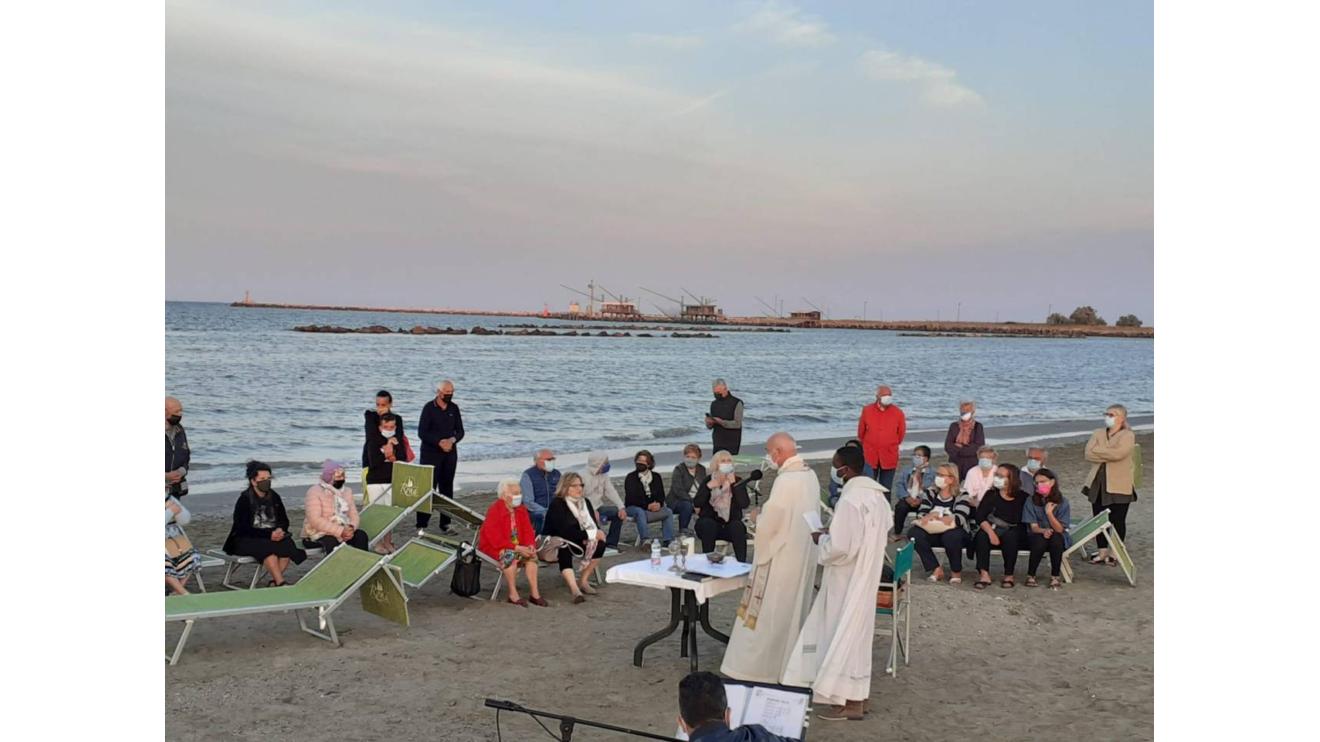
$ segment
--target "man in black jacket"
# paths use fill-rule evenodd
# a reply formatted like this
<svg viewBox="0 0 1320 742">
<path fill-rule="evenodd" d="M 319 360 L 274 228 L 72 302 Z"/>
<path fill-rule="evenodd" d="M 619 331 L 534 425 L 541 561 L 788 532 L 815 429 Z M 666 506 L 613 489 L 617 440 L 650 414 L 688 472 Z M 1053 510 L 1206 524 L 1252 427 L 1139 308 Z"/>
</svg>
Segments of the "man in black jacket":
<svg viewBox="0 0 1320 742">
<path fill-rule="evenodd" d="M 175 398 L 167 396 L 165 400 L 165 486 L 167 494 L 180 499 L 188 494 L 187 472 L 190 461 L 190 451 L 185 430 L 181 424 L 183 408 L 180 402 Z"/>
<path fill-rule="evenodd" d="M 692 742 L 788 742 L 785 738 L 770 732 L 758 724 L 743 725 L 735 729 L 729 729 L 730 713 L 723 683 L 719 676 L 708 671 L 692 672 L 679 682 L 679 725 Z"/>
<path fill-rule="evenodd" d="M 453 497 L 453 485 L 458 458 L 457 444 L 465 437 L 460 408 L 453 402 L 454 386 L 450 379 L 437 383 L 435 399 L 425 405 L 419 420 L 418 434 L 420 441 L 420 464 L 435 466 L 435 487 L 440 494 Z M 416 523 L 419 530 L 427 528 L 431 514 L 418 512 Z M 440 530 L 447 533 L 451 519 L 442 513 L 440 517 Z"/>
<path fill-rule="evenodd" d="M 744 405 L 742 401 L 731 394 L 724 379 L 716 379 L 712 385 L 714 399 L 705 418 L 706 427 L 712 430 L 713 452 L 726 451 L 735 456 L 739 454 L 740 448 Z"/>
</svg>

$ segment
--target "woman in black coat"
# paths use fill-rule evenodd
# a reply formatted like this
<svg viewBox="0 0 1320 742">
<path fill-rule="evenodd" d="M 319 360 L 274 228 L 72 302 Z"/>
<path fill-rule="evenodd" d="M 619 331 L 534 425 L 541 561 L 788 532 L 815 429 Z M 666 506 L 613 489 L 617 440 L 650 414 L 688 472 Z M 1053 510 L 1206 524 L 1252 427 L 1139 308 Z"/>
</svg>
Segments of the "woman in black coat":
<svg viewBox="0 0 1320 742">
<path fill-rule="evenodd" d="M 665 505 L 665 492 L 663 479 L 659 473 L 653 471 L 655 463 L 653 455 L 648 450 L 640 450 L 634 458 L 635 470 L 625 477 L 624 488 L 625 507 L 627 514 L 634 522 L 638 530 L 639 539 L 645 541 L 650 539 L 649 522 L 661 521 L 662 526 L 662 545 L 667 547 L 674 534 L 673 511 Z"/>
<path fill-rule="evenodd" d="M 268 464 L 256 461 L 249 461 L 246 473 L 250 485 L 239 497 L 235 504 L 231 530 L 223 546 L 225 552 L 232 555 L 250 557 L 261 563 L 272 576 L 271 586 L 285 585 L 284 574 L 290 561 L 300 565 L 306 558 L 306 552 L 299 547 L 288 532 L 290 523 L 281 499 L 271 487 L 271 470 Z"/>
<path fill-rule="evenodd" d="M 585 602 L 583 593 L 594 595 L 597 591 L 589 585 L 589 580 L 605 550 L 605 534 L 598 526 L 599 521 L 596 512 L 588 499 L 584 497 L 584 482 L 579 474 L 570 472 L 563 475 L 547 511 L 542 535 L 548 537 L 556 536 L 575 546 L 584 560 L 579 578 L 575 578 L 573 564 L 574 549 L 564 545 L 558 549 L 557 558 L 559 568 L 564 579 L 574 596 L 574 604 Z"/>
<path fill-rule="evenodd" d="M 701 481 L 693 504 L 699 514 L 695 529 L 702 543 L 702 553 L 709 553 L 715 550 L 717 539 L 723 539 L 731 543 L 738 562 L 747 562 L 747 532 L 743 520 L 743 510 L 750 506 L 750 498 L 747 492 L 748 479 L 735 476 L 732 457 L 727 451 L 719 451 L 713 457 L 711 463 L 712 474 Z"/>
</svg>

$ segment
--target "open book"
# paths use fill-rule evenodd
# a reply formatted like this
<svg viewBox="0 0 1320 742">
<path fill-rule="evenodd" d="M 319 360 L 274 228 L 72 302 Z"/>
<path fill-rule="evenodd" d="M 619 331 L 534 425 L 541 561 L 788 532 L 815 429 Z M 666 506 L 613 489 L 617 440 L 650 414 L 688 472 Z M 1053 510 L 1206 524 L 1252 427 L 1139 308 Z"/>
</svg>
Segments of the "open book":
<svg viewBox="0 0 1320 742">
<path fill-rule="evenodd" d="M 735 728 L 749 724 L 760 724 L 770 732 L 792 740 L 806 740 L 806 727 L 811 697 L 811 690 L 804 688 L 747 684 L 725 679 L 724 684 L 730 711 L 730 727 Z M 689 739 L 680 729 L 675 736 L 679 739 Z"/>
</svg>

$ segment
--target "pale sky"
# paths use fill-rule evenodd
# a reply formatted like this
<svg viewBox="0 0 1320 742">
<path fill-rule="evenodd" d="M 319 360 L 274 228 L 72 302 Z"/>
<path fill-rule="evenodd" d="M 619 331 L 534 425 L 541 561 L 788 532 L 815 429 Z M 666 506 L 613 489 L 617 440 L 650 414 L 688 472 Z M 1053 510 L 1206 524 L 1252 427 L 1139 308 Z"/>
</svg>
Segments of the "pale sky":
<svg viewBox="0 0 1320 742">
<path fill-rule="evenodd" d="M 560 283 L 585 287 L 588 278 L 639 300 L 643 311 L 676 308 L 639 287 L 678 297 L 682 287 L 714 297 L 729 314 L 760 314 L 756 298 L 783 297 L 785 310 L 827 305 L 831 316 L 896 319 L 951 318 L 959 301 L 963 319 L 1041 321 L 1048 310 L 1093 304 L 1110 323 L 1129 311 L 1153 325 L 1152 11 L 1149 2 L 629 2 L 171 2 L 167 3 L 166 73 L 167 155 L 166 295 L 171 300 L 236 300 L 249 288 L 258 301 L 560 311 L 574 298 Z"/>
</svg>

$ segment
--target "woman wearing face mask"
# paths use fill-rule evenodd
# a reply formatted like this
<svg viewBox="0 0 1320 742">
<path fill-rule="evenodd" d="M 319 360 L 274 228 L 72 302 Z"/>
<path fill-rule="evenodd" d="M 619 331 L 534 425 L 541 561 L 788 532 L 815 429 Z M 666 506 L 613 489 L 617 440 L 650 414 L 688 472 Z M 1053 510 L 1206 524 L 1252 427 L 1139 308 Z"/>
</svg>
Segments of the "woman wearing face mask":
<svg viewBox="0 0 1320 742">
<path fill-rule="evenodd" d="M 665 493 L 662 477 L 654 471 L 654 458 L 649 451 L 643 450 L 638 452 L 634 458 L 634 470 L 625 477 L 625 502 L 627 515 L 633 519 L 637 527 L 639 539 L 643 548 L 649 548 L 646 542 L 650 539 L 649 522 L 661 521 L 662 526 L 662 545 L 667 547 L 673 536 L 673 522 L 672 511 L 664 505 Z"/>
<path fill-rule="evenodd" d="M 234 508 L 232 527 L 222 549 L 230 555 L 251 557 L 261 563 L 271 575 L 271 587 L 285 585 L 284 573 L 290 561 L 301 565 L 307 554 L 296 545 L 288 532 L 289 520 L 280 496 L 271 487 L 271 469 L 266 463 L 250 461 L 245 469 L 249 487 L 239 495 Z"/>
<path fill-rule="evenodd" d="M 966 472 L 961 488 L 971 497 L 971 501 L 974 506 L 979 504 L 984 494 L 993 486 L 994 479 L 997 474 L 996 466 L 997 462 L 997 453 L 992 447 L 982 446 L 977 452 L 978 456 L 977 465 Z M 1014 475 L 1020 488 L 1020 479 Z"/>
<path fill-rule="evenodd" d="M 701 449 L 697 444 L 687 444 L 683 450 L 683 462 L 676 465 L 671 476 L 670 485 L 665 505 L 678 516 L 679 531 L 687 531 L 694 511 L 693 501 L 700 483 L 706 476 L 706 468 L 700 463 Z"/>
<path fill-rule="evenodd" d="M 942 580 L 944 573 L 933 550 L 937 545 L 944 548 L 951 574 L 950 584 L 961 584 L 963 550 L 967 544 L 972 507 L 968 497 L 959 492 L 957 466 L 950 462 L 937 467 L 932 486 L 921 493 L 921 502 L 916 511 L 917 517 L 908 534 L 914 542 L 914 547 L 932 583 Z"/>
<path fill-rule="evenodd" d="M 399 431 L 400 419 L 393 412 L 387 412 L 379 416 L 379 425 L 376 436 L 367 445 L 368 465 L 366 476 L 367 504 L 379 501 L 388 505 L 392 479 L 393 463 L 397 461 L 407 462 L 406 440 Z M 381 541 L 376 553 L 391 553 L 395 549 L 392 539 L 392 533 L 387 533 Z"/>
<path fill-rule="evenodd" d="M 586 468 L 581 472 L 584 489 L 584 495 L 594 508 L 602 528 L 607 527 L 606 548 L 617 551 L 623 523 L 628 519 L 624 502 L 608 475 L 611 467 L 608 457 L 604 452 L 597 451 L 588 455 Z"/>
<path fill-rule="evenodd" d="M 305 495 L 305 517 L 302 531 L 303 545 L 307 548 L 322 548 L 327 554 L 343 542 L 362 550 L 368 549 L 368 539 L 366 533 L 358 529 L 359 515 L 353 500 L 352 489 L 346 486 L 344 465 L 327 459 L 323 464 L 320 480 L 309 488 Z"/>
<path fill-rule="evenodd" d="M 925 490 L 933 486 L 937 469 L 930 464 L 931 449 L 924 445 L 919 445 L 914 448 L 910 465 L 896 481 L 896 495 L 894 499 L 893 532 L 892 540 L 899 541 L 904 540 L 905 525 L 908 515 L 915 512 L 920 508 Z M 953 492 L 957 495 L 957 482 L 952 484 Z M 957 469 L 954 465 L 955 474 Z"/>
<path fill-rule="evenodd" d="M 589 580 L 605 550 L 605 533 L 598 528 L 597 514 L 591 504 L 583 495 L 584 486 L 580 475 L 570 472 L 563 475 L 547 512 L 543 536 L 557 536 L 578 547 L 584 561 L 579 579 L 574 577 L 573 562 L 573 550 L 566 546 L 558 548 L 557 559 L 560 572 L 573 595 L 573 603 L 577 604 L 585 602 L 584 594 L 595 595 L 597 591 L 589 585 Z"/>
<path fill-rule="evenodd" d="M 1016 582 L 1013 575 L 1020 545 L 1025 539 L 1021 516 L 1028 494 L 1020 491 L 1020 482 L 1016 465 L 1004 464 L 995 469 L 992 488 L 986 492 L 976 510 L 975 517 L 978 524 L 974 542 L 979 579 L 973 587 L 983 589 L 991 584 L 990 571 L 990 553 L 993 548 L 999 548 L 1003 557 L 1004 573 L 1000 584 L 1001 588 L 1012 588 Z"/>
<path fill-rule="evenodd" d="M 946 435 L 944 447 L 950 461 L 958 466 L 960 479 L 964 479 L 970 470 L 977 465 L 978 449 L 985 445 L 985 432 L 982 424 L 974 419 L 976 411 L 974 401 L 961 401 L 959 419 L 951 424 Z"/>
<path fill-rule="evenodd" d="M 1106 509 L 1110 511 L 1109 519 L 1120 539 L 1126 541 L 1126 518 L 1130 504 L 1138 498 L 1134 486 L 1134 470 L 1133 453 L 1136 443 L 1135 434 L 1127 424 L 1127 410 L 1123 405 L 1115 404 L 1106 409 L 1105 426 L 1095 431 L 1085 446 L 1084 458 L 1092 463 L 1083 492 L 1091 502 L 1093 515 Z M 1108 541 L 1103 534 L 1096 539 L 1099 550 L 1090 563 L 1104 563 L 1112 566 L 1118 563 L 1109 553 Z"/>
<path fill-rule="evenodd" d="M 507 590 L 507 602 L 522 607 L 528 606 L 528 600 L 521 598 L 517 589 L 516 579 L 519 568 L 524 571 L 531 595 L 530 603 L 546 608 L 550 604 L 540 596 L 537 575 L 536 537 L 528 511 L 524 505 L 519 480 L 509 478 L 501 481 L 497 489 L 497 498 L 491 505 L 479 530 L 477 548 L 500 564 Z"/>
<path fill-rule="evenodd" d="M 717 540 L 724 539 L 732 545 L 736 559 L 740 562 L 747 563 L 747 532 L 743 520 L 743 510 L 751 505 L 746 486 L 748 480 L 735 476 L 732 456 L 726 451 L 719 451 L 711 458 L 712 475 L 701 480 L 694 502 L 699 512 L 696 528 L 696 532 L 702 543 L 702 553 L 709 553 L 715 550 Z"/>
<path fill-rule="evenodd" d="M 1050 552 L 1051 572 L 1050 588 L 1057 589 L 1061 586 L 1060 578 L 1063 552 L 1071 545 L 1070 526 L 1070 509 L 1068 501 L 1064 499 L 1055 474 L 1051 470 L 1042 468 L 1035 473 L 1034 493 L 1028 498 L 1023 511 L 1023 521 L 1028 527 L 1028 545 L 1029 551 L 1028 574 L 1025 584 L 1028 588 L 1037 586 L 1036 573 L 1045 552 Z"/>
</svg>

